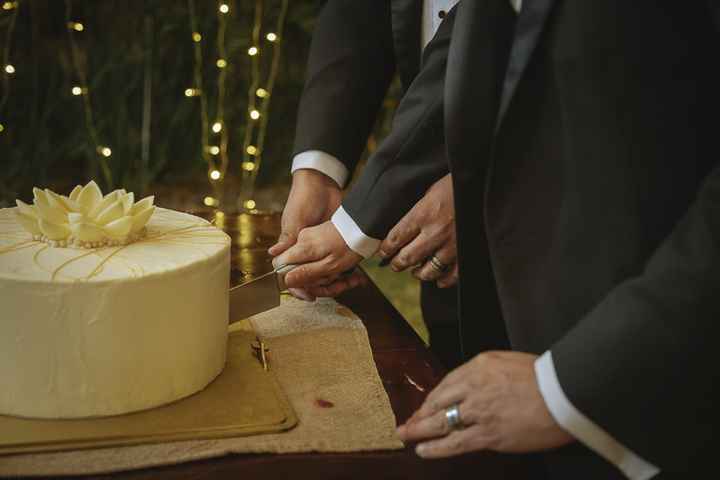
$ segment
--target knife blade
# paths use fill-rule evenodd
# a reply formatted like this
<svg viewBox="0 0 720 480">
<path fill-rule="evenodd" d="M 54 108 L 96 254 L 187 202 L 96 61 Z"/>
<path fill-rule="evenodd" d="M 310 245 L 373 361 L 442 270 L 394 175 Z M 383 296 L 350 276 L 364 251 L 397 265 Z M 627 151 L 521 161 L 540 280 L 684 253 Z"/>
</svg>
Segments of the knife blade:
<svg viewBox="0 0 720 480">
<path fill-rule="evenodd" d="M 229 323 L 233 324 L 246 318 L 279 306 L 281 292 L 286 289 L 284 278 L 287 273 L 297 266 L 295 265 L 282 265 L 277 268 L 252 280 L 236 286 L 229 290 Z"/>
</svg>

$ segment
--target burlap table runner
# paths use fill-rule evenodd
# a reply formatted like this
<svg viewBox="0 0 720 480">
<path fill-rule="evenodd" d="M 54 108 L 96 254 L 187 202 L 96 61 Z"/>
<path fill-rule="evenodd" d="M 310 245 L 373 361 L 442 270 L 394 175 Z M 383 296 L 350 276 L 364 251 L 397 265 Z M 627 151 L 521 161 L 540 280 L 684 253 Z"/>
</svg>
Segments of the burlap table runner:
<svg viewBox="0 0 720 480">
<path fill-rule="evenodd" d="M 271 351 L 271 366 L 300 419 L 298 426 L 288 432 L 226 439 L 189 441 L 128 447 L 0 457 L 0 476 L 23 476 L 95 474 L 172 464 L 239 453 L 344 452 L 403 448 L 395 433 L 395 419 L 374 363 L 366 331 L 361 321 L 348 309 L 331 300 L 320 300 L 315 303 L 306 303 L 284 296 L 281 307 L 254 317 L 251 322 L 256 332 L 265 340 Z"/>
</svg>

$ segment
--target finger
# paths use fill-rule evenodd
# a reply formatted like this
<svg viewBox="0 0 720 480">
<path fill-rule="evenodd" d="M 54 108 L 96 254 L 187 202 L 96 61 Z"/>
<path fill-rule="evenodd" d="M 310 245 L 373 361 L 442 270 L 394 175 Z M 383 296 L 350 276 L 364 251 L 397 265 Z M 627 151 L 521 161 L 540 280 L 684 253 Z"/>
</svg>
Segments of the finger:
<svg viewBox="0 0 720 480">
<path fill-rule="evenodd" d="M 320 260 L 325 256 L 325 252 L 316 247 L 315 243 L 307 239 L 304 241 L 299 241 L 279 255 L 273 260 L 274 265 L 284 265 L 301 264 Z"/>
<path fill-rule="evenodd" d="M 289 288 L 288 291 L 293 297 L 306 301 L 311 302 L 315 301 L 316 297 L 309 291 L 305 289 Z"/>
<path fill-rule="evenodd" d="M 477 451 L 487 449 L 490 444 L 489 440 L 484 433 L 482 427 L 475 425 L 465 429 L 453 431 L 448 435 L 442 438 L 420 443 L 415 449 L 418 456 L 429 459 L 453 456 L 472 451 Z"/>
<path fill-rule="evenodd" d="M 431 392 L 416 413 L 416 420 L 433 415 L 440 411 L 444 411 L 453 405 L 461 403 L 467 396 L 469 392 L 469 385 L 465 382 L 458 382 L 442 387 L 438 386 Z"/>
<path fill-rule="evenodd" d="M 403 217 L 388 234 L 380 245 L 378 254 L 384 258 L 391 257 L 397 253 L 402 247 L 410 242 L 421 232 L 418 224 L 414 219 L 413 210 Z"/>
<path fill-rule="evenodd" d="M 409 243 L 400 249 L 391 262 L 391 266 L 394 271 L 402 271 L 409 267 L 424 263 L 425 259 L 435 251 L 438 247 L 438 241 L 421 232 Z"/>
<path fill-rule="evenodd" d="M 414 277 L 422 281 L 434 281 L 440 278 L 446 274 L 446 272 L 441 270 L 432 264 L 431 260 L 429 259 L 413 270 L 412 273 Z"/>
<path fill-rule="evenodd" d="M 288 287 L 297 288 L 303 288 L 320 287 L 324 279 L 336 272 L 332 272 L 332 263 L 329 256 L 317 261 L 306 263 L 302 263 L 285 275 L 285 283 Z"/>
<path fill-rule="evenodd" d="M 398 428 L 396 432 L 403 442 L 414 442 L 443 436 L 449 433 L 450 429 L 443 410 L 431 416 L 422 418 L 414 422 L 406 424 Z"/>
<path fill-rule="evenodd" d="M 309 292 L 317 297 L 335 297 L 348 290 L 367 284 L 367 279 L 363 273 L 357 270 L 349 275 L 344 274 L 327 277 L 328 281 L 322 281 L 317 284 L 307 288 L 308 292 Z"/>
<path fill-rule="evenodd" d="M 289 248 L 297 242 L 299 233 L 302 228 L 302 225 L 298 223 L 294 215 L 289 215 L 287 210 L 282 217 L 285 217 L 281 223 L 281 232 L 276 243 L 268 249 L 268 253 L 273 256 L 277 256 Z M 295 219 L 293 221 L 285 220 L 288 216 Z"/>
<path fill-rule="evenodd" d="M 276 257 L 289 248 L 292 247 L 295 242 L 295 239 L 289 238 L 291 237 L 282 233 L 274 245 L 268 248 L 268 253 L 274 257 Z"/>
<path fill-rule="evenodd" d="M 457 263 L 455 263 L 450 271 L 442 277 L 437 280 L 437 286 L 440 288 L 448 288 L 454 285 L 458 282 L 459 276 L 459 267 Z"/>
<path fill-rule="evenodd" d="M 307 289 L 312 295 L 319 297 L 334 297 L 338 296 L 346 291 L 366 284 L 367 282 L 365 275 L 359 272 L 354 272 L 353 274 L 336 279 L 332 282 L 327 284 L 314 286 Z"/>
<path fill-rule="evenodd" d="M 454 253 L 454 248 L 443 247 L 437 251 L 432 255 L 428 255 L 430 258 L 424 263 L 413 271 L 413 275 L 417 278 L 424 281 L 434 281 L 443 276 L 448 272 L 439 268 L 432 263 L 431 259 L 433 256 L 444 266 L 448 269 L 456 262 L 456 256 Z"/>
</svg>

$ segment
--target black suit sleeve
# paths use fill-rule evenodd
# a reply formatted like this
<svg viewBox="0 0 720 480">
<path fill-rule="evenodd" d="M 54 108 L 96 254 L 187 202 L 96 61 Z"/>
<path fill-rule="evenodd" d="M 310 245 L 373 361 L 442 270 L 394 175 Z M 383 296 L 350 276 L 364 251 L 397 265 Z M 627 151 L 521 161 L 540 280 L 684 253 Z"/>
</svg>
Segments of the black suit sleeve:
<svg viewBox="0 0 720 480">
<path fill-rule="evenodd" d="M 626 446 L 663 469 L 680 469 L 713 442 L 713 423 L 718 403 L 717 384 L 720 374 L 717 352 L 720 320 L 720 166 L 716 168 L 707 178 L 692 207 L 650 259 L 642 274 L 619 285 L 573 329 L 551 349 L 556 369 L 563 390 L 573 404 Z"/>
<path fill-rule="evenodd" d="M 294 154 L 309 150 L 321 150 L 338 158 L 349 170 L 353 170 L 361 154 L 395 70 L 390 4 L 390 0 L 329 0 L 319 16 L 312 40 L 306 74 L 306 80 L 299 107 L 294 145 Z"/>
<path fill-rule="evenodd" d="M 366 235 L 379 239 L 384 238 L 391 228 L 419 201 L 430 186 L 449 171 L 445 147 L 443 125 L 443 93 L 448 51 L 455 13 L 454 8 L 447 15 L 432 40 L 424 50 L 423 67 L 408 89 L 397 110 L 390 133 L 370 158 L 362 173 L 343 201 L 343 207 Z"/>
<path fill-rule="evenodd" d="M 648 261 L 640 275 L 619 285 L 574 328 L 551 349 L 555 367 L 562 389 L 574 405 L 631 450 L 657 465 L 665 472 L 683 472 L 709 462 L 715 464 L 718 422 L 714 420 L 719 404 L 720 364 L 717 353 L 720 334 L 720 162 L 716 162 L 700 189 L 692 206 Z M 710 5 L 717 32 L 720 36 L 720 7 L 713 1 Z M 706 100 L 717 111 L 720 95 L 713 89 Z M 720 75 L 716 68 L 711 68 L 715 79 L 710 82 L 716 85 Z M 717 149 L 710 146 L 707 153 L 717 156 Z M 714 124 L 714 118 L 707 118 L 705 128 Z"/>
</svg>

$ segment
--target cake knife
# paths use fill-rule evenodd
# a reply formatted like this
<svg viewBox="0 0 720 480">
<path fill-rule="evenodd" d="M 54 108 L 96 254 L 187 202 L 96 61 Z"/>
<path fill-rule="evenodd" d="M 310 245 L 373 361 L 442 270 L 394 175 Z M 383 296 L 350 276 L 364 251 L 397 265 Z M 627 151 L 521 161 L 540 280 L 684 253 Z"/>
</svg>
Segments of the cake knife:
<svg viewBox="0 0 720 480">
<path fill-rule="evenodd" d="M 284 278 L 287 273 L 296 267 L 296 265 L 281 265 L 273 270 L 254 279 L 236 286 L 229 290 L 229 312 L 230 324 L 240 321 L 251 316 L 280 306 L 280 293 L 286 289 Z"/>
</svg>

